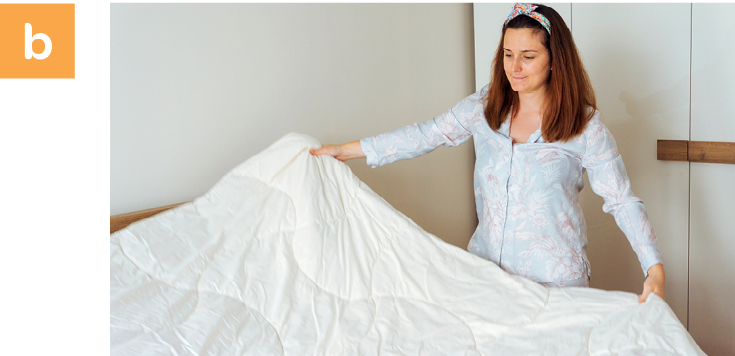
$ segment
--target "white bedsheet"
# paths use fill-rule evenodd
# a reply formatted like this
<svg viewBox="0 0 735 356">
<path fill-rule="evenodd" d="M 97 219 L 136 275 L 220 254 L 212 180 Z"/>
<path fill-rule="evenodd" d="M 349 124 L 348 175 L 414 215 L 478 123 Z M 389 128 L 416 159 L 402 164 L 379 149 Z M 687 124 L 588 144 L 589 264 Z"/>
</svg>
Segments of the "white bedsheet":
<svg viewBox="0 0 735 356">
<path fill-rule="evenodd" d="M 658 355 L 692 355 L 703 354 L 666 303 L 653 294 L 640 306 L 635 294 L 579 288 L 548 288 L 521 277 L 509 275 L 494 264 L 448 244 L 426 232 L 388 204 L 354 176 L 347 166 L 330 157 L 312 157 L 307 150 L 320 144 L 309 136 L 289 134 L 229 172 L 209 192 L 189 203 L 134 224 L 110 236 L 110 309 L 111 355 L 373 355 L 377 354 L 538 355 L 604 355 L 613 354 Z"/>
</svg>

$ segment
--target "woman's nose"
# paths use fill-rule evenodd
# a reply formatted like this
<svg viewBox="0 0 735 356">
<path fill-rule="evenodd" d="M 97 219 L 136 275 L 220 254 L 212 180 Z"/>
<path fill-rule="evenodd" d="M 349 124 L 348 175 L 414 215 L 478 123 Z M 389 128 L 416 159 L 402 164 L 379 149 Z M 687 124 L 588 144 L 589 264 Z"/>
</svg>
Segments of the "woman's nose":
<svg viewBox="0 0 735 356">
<path fill-rule="evenodd" d="M 520 72 L 522 68 L 520 60 L 521 59 L 515 59 L 513 60 L 512 67 L 512 71 L 515 72 Z"/>
</svg>

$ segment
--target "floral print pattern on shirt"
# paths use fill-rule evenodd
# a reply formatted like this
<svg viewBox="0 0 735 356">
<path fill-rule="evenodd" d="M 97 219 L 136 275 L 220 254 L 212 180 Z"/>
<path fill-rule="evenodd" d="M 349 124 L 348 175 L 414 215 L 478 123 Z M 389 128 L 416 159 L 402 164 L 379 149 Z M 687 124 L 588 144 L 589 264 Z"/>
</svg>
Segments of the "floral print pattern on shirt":
<svg viewBox="0 0 735 356">
<path fill-rule="evenodd" d="M 603 211 L 613 215 L 617 224 L 627 237 L 639 259 L 644 273 L 652 266 L 662 261 L 643 203 L 633 193 L 613 136 L 600 120 L 599 112 L 595 112 L 582 134 L 566 142 L 545 142 L 539 129 L 531 135 L 526 143 L 514 145 L 509 135 L 509 120 L 502 124 L 499 131 L 491 130 L 485 119 L 482 98 L 488 90 L 487 84 L 482 90 L 464 99 L 443 114 L 424 123 L 411 125 L 383 134 L 362 139 L 361 144 L 369 165 L 375 167 L 429 153 L 440 145 L 457 146 L 473 136 L 476 156 L 474 175 L 474 191 L 479 224 L 468 245 L 470 252 L 495 263 L 508 272 L 551 286 L 588 286 L 590 269 L 586 253 L 587 243 L 586 227 L 579 201 L 579 192 L 584 188 L 583 171 L 587 171 L 591 187 L 595 193 L 604 198 Z"/>
</svg>

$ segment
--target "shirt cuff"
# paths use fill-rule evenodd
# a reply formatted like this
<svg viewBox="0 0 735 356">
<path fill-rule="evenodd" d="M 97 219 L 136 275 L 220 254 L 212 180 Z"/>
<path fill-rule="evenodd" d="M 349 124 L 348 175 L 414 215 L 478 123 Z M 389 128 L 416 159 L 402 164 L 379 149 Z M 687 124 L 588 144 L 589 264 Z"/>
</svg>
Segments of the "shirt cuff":
<svg viewBox="0 0 735 356">
<path fill-rule="evenodd" d="M 377 161 L 377 154 L 376 154 L 373 146 L 370 142 L 371 137 L 360 139 L 361 148 L 366 157 L 366 164 L 372 166 L 370 167 L 375 168 L 378 166 Z"/>
<path fill-rule="evenodd" d="M 657 250 L 653 253 L 651 253 L 641 260 L 641 266 L 643 269 L 643 273 L 645 277 L 648 277 L 648 271 L 652 266 L 657 264 L 662 263 L 660 255 Z"/>
</svg>

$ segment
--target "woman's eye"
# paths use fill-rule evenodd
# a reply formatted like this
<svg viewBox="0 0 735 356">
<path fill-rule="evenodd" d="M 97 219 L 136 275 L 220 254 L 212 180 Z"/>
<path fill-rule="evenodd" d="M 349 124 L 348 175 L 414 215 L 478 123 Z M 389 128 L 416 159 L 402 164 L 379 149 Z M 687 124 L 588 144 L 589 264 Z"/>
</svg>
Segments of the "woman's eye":
<svg viewBox="0 0 735 356">
<path fill-rule="evenodd" d="M 532 57 L 527 56 L 523 58 L 530 59 L 528 60 L 535 58 L 533 57 Z"/>
<path fill-rule="evenodd" d="M 505 54 L 505 57 L 509 58 L 512 56 L 509 54 Z"/>
</svg>

